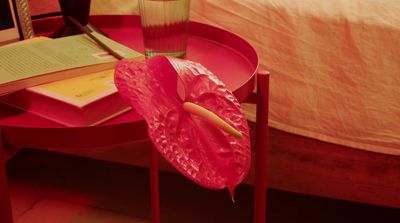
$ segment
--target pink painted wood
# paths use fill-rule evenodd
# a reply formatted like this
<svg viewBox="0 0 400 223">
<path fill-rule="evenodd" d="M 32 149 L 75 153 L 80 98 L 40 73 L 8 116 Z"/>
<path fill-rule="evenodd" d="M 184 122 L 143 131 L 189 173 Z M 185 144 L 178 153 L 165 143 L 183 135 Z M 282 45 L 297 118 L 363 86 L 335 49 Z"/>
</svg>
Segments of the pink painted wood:
<svg viewBox="0 0 400 223">
<path fill-rule="evenodd" d="M 152 222 L 155 223 L 160 223 L 160 203 L 159 184 L 159 179 L 158 174 L 159 176 L 158 167 L 158 153 L 157 149 L 153 146 L 151 147 L 150 156 L 150 184 L 151 200 Z"/>
<path fill-rule="evenodd" d="M 267 155 L 269 143 L 268 113 L 269 103 L 269 73 L 266 71 L 260 71 L 257 75 L 257 102 L 256 125 L 256 133 L 255 156 L 255 174 L 254 209 L 254 223 L 266 223 L 266 194 L 267 186 L 266 182 L 267 166 Z"/>
<path fill-rule="evenodd" d="M 146 125 L 142 118 L 134 111 L 119 116 L 99 126 L 76 128 L 67 128 L 61 125 L 28 113 L 19 111 L 4 105 L 0 105 L 0 124 L 3 139 L 9 147 L 14 148 L 28 147 L 33 148 L 52 148 L 59 147 L 68 148 L 91 147 L 121 144 L 147 139 Z M 241 38 L 233 34 L 218 28 L 199 23 L 191 22 L 188 50 L 188 59 L 199 62 L 208 68 L 221 79 L 240 101 L 244 100 L 251 94 L 254 87 L 254 79 L 258 64 L 258 57 L 254 48 Z M 111 15 L 109 16 L 94 16 L 90 17 L 90 23 L 105 33 L 111 38 L 142 53 L 143 49 L 139 16 Z M 0 154 L 0 223 L 12 223 L 12 214 L 9 201 L 5 165 L 6 160 L 18 150 L 11 152 L 5 152 L 6 146 L 1 143 Z M 150 179 L 151 185 L 152 217 L 154 223 L 160 223 L 160 209 L 157 153 L 154 148 L 151 157 Z M 34 30 L 37 35 L 47 36 L 63 25 L 61 16 L 33 21 Z"/>
<path fill-rule="evenodd" d="M 25 147 L 50 148 L 59 147 L 85 147 L 121 144 L 146 139 L 148 134 L 144 130 L 146 126 L 142 118 L 134 111 L 128 112 L 113 119 L 99 126 L 78 128 L 69 128 L 29 113 L 19 111 L 4 105 L 0 104 L 0 123 L 7 143 L 14 146 Z M 258 64 L 258 57 L 254 48 L 241 38 L 231 33 L 215 27 L 199 23 L 191 22 L 188 49 L 188 59 L 199 62 L 210 70 L 222 80 L 241 102 L 251 94 L 254 87 L 254 79 Z M 103 15 L 90 17 L 90 23 L 104 32 L 111 38 L 138 51 L 143 53 L 143 46 L 140 25 L 140 17 L 132 15 L 128 16 L 122 15 Z M 64 24 L 61 16 L 32 21 L 36 35 L 48 36 Z"/>
</svg>

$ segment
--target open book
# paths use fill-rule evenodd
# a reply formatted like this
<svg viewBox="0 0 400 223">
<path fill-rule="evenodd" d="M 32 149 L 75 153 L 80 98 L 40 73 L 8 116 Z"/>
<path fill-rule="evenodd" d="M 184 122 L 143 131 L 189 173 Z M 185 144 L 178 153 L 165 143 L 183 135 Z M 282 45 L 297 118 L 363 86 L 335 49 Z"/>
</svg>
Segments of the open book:
<svg viewBox="0 0 400 223">
<path fill-rule="evenodd" d="M 117 60 L 106 52 L 85 34 L 71 36 L 55 39 L 50 39 L 43 41 L 29 41 L 25 43 L 8 45 L 0 47 L 0 96 L 11 92 L 38 85 L 58 80 L 70 78 L 108 69 L 113 68 Z M 98 33 L 92 33 L 104 43 L 125 58 L 136 59 L 140 60 L 144 58 L 142 54 L 112 40 Z"/>
</svg>

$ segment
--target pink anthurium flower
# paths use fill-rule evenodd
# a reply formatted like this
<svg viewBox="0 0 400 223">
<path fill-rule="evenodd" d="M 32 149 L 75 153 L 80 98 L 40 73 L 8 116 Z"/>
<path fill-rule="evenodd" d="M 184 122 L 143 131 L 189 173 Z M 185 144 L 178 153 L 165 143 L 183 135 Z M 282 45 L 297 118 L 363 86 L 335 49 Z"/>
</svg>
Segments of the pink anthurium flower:
<svg viewBox="0 0 400 223">
<path fill-rule="evenodd" d="M 115 72 L 115 83 L 120 93 L 145 120 L 148 126 L 148 134 L 152 142 L 163 157 L 167 160 L 178 170 L 190 179 L 202 186 L 212 189 L 221 189 L 227 186 L 233 198 L 233 190 L 243 179 L 249 170 L 251 157 L 248 125 L 238 102 L 234 96 L 217 77 L 200 64 L 186 60 L 157 56 L 142 62 L 131 60 L 123 60 L 118 63 Z"/>
</svg>

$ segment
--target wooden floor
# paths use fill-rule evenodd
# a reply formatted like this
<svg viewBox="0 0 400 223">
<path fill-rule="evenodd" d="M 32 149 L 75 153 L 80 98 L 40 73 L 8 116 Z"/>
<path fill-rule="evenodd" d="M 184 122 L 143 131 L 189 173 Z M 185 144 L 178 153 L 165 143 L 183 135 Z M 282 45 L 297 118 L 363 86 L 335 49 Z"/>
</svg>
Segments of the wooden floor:
<svg viewBox="0 0 400 223">
<path fill-rule="evenodd" d="M 137 167 L 121 164 L 36 150 L 23 150 L 8 162 L 8 169 L 14 219 L 16 223 L 77 223 L 94 222 L 133 223 L 150 222 L 149 185 L 148 173 L 146 168 Z M 218 191 L 213 191 L 201 188 L 180 175 L 172 173 L 161 173 L 160 178 L 161 190 L 162 222 L 219 223 L 223 222 L 240 223 L 252 222 L 252 188 L 248 186 L 238 186 L 236 193 L 236 203 L 232 203 L 226 190 Z M 272 223 L 331 223 L 335 222 L 350 223 L 400 222 L 400 210 L 309 196 L 275 190 L 268 190 L 267 213 L 267 222 Z"/>
</svg>

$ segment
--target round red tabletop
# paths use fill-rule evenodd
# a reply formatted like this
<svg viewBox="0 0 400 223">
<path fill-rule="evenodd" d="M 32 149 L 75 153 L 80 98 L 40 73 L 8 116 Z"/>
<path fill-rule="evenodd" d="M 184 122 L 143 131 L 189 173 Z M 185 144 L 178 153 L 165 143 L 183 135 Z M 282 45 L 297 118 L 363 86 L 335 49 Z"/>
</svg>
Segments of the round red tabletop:
<svg viewBox="0 0 400 223">
<path fill-rule="evenodd" d="M 98 126 L 82 127 L 73 128 L 64 126 L 32 114 L 14 109 L 5 105 L 0 104 L 0 124 L 3 140 L 6 144 L 27 147 L 87 147 L 131 142 L 147 138 L 146 125 L 142 118 L 134 111 L 127 112 Z M 211 26 L 194 22 L 191 22 L 187 53 L 187 59 L 201 63 L 217 76 L 235 95 L 240 102 L 250 95 L 254 87 L 254 79 L 258 64 L 258 56 L 253 47 L 244 40 L 236 35 L 221 29 Z M 110 38 L 128 46 L 139 52 L 144 52 L 143 47 L 139 16 L 131 15 L 103 15 L 90 17 L 90 24 L 102 31 Z M 63 21 L 60 16 L 32 21 L 36 35 L 48 36 L 63 25 Z"/>
</svg>

